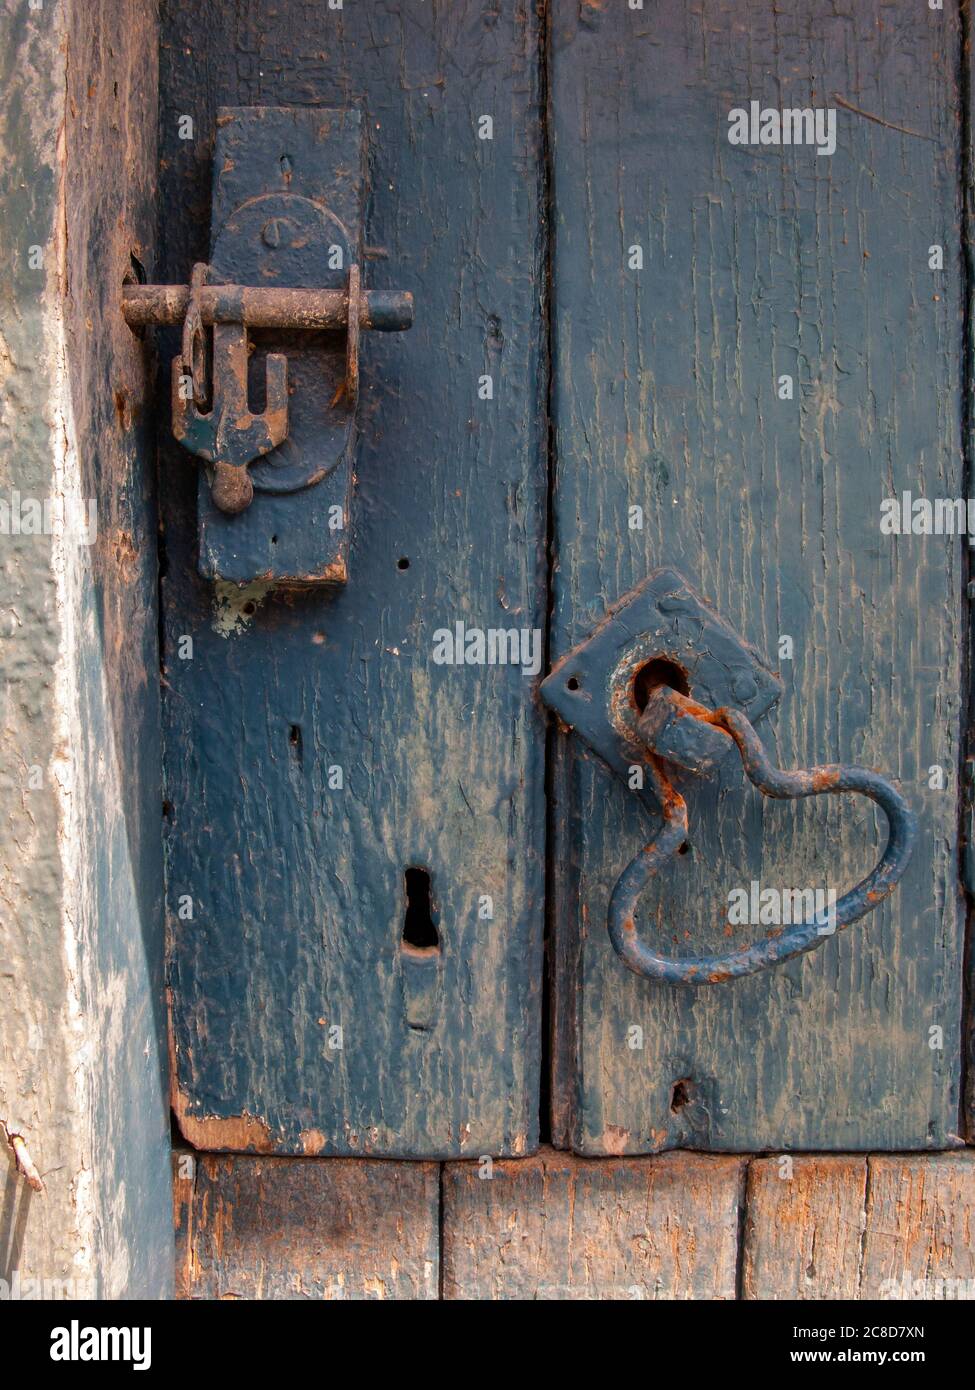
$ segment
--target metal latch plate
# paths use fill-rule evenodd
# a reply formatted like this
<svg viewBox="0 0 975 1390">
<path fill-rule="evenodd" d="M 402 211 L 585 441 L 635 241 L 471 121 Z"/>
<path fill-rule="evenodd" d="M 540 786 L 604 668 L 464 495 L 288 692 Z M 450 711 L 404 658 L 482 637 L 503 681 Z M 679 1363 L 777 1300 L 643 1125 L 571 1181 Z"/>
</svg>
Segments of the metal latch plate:
<svg viewBox="0 0 975 1390">
<path fill-rule="evenodd" d="M 361 264 L 364 193 L 364 149 L 361 116 L 357 110 L 266 108 L 220 108 L 214 162 L 210 268 L 212 281 L 282 288 L 343 289 L 351 267 Z M 349 519 L 355 443 L 355 392 L 347 389 L 346 332 L 263 329 L 250 333 L 249 386 L 252 400 L 261 390 L 268 354 L 284 354 L 287 360 L 288 430 L 283 442 L 250 466 L 255 498 L 247 510 L 230 517 L 215 505 L 207 478 L 201 473 L 198 492 L 199 568 L 204 577 L 245 583 L 259 579 L 290 587 L 344 583 L 348 572 Z"/>
<path fill-rule="evenodd" d="M 639 699 L 638 677 L 652 663 L 661 662 L 680 669 L 692 698 L 713 709 L 725 706 L 740 710 L 754 723 L 782 696 L 782 682 L 751 645 L 743 640 L 671 567 L 653 571 L 644 582 L 613 606 L 591 635 L 559 661 L 541 686 L 542 699 L 611 767 L 625 779 L 631 766 L 645 762 L 649 750 L 638 726 L 643 711 Z M 732 749 L 728 739 L 724 748 L 716 744 L 714 763 Z"/>
</svg>

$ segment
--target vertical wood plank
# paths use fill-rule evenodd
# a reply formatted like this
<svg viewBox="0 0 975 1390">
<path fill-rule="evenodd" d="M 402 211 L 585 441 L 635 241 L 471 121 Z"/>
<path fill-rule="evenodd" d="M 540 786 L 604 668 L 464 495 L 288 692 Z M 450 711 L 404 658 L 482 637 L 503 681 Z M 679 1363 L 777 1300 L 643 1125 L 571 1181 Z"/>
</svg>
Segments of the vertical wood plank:
<svg viewBox="0 0 975 1390">
<path fill-rule="evenodd" d="M 638 1153 L 682 1145 L 715 1150 L 937 1148 L 957 1142 L 962 954 L 957 841 L 962 579 L 959 536 L 882 535 L 881 503 L 906 491 L 927 499 L 964 497 L 960 442 L 962 286 L 960 275 L 958 12 L 891 0 L 881 4 L 662 0 L 644 10 L 553 0 L 551 54 L 555 212 L 554 289 L 557 554 L 553 658 L 589 633 L 606 608 L 658 565 L 673 564 L 781 669 L 787 693 L 759 730 L 782 767 L 855 760 L 895 778 L 921 817 L 919 849 L 894 899 L 808 957 L 746 980 L 699 990 L 655 986 L 625 971 L 606 938 L 606 906 L 616 877 L 656 824 L 621 784 L 566 739 L 556 944 L 555 1139 L 583 1153 Z M 766 804 L 735 769 L 690 793 L 690 850 L 658 877 L 640 906 L 673 949 L 702 954 L 728 948 L 727 897 L 733 887 L 851 887 L 880 852 L 881 818 L 855 798 Z M 831 107 L 837 114 L 837 151 L 829 158 L 808 147 L 730 146 L 727 114 L 755 99 L 765 106 Z M 931 246 L 944 247 L 944 270 L 929 268 Z M 644 529 L 629 529 L 630 506 L 643 507 Z M 929 784 L 933 764 L 945 770 L 944 790 Z M 792 399 L 779 397 L 780 376 L 792 377 Z M 780 637 L 792 638 L 793 659 L 780 659 Z M 630 247 L 642 248 L 643 270 L 630 267 Z"/>
<path fill-rule="evenodd" d="M 495 1163 L 488 1178 L 479 1164 L 449 1162 L 444 1169 L 444 1295 L 445 1299 L 612 1300 L 643 1299 L 734 1299 L 741 1161 L 734 1158 L 710 1158 L 689 1154 L 625 1161 L 588 1161 L 547 1150 L 532 1159 Z"/>
<path fill-rule="evenodd" d="M 308 1160 L 206 1155 L 198 1158 L 190 1192 L 186 1180 L 177 1183 L 177 1264 L 179 1297 L 197 1299 L 320 1299 L 324 1300 L 437 1299 L 439 1274 L 438 1167 L 432 1163 L 396 1163 L 368 1160 Z"/>
<path fill-rule="evenodd" d="M 547 478 L 541 427 L 545 382 L 540 302 L 542 251 L 538 20 L 531 0 L 495 8 L 470 3 L 428 6 L 390 0 L 333 10 L 309 0 L 269 8 L 256 0 L 190 5 L 171 0 L 162 7 L 163 275 L 177 281 L 206 253 L 214 114 L 218 105 L 360 106 L 369 138 L 365 286 L 413 291 L 417 321 L 407 335 L 365 335 L 349 579 L 342 592 L 277 595 L 263 587 L 211 586 L 195 577 L 195 466 L 162 431 L 167 567 L 164 584 L 166 797 L 177 1113 L 185 1137 L 200 1148 L 411 1157 L 529 1152 L 537 1142 L 542 904 L 544 724 L 521 666 L 436 665 L 434 641 L 439 628 L 542 630 L 545 621 L 544 558 Z M 426 869 L 441 951 L 432 968 L 404 942 L 406 869 Z M 179 139 L 179 115 L 193 117 L 195 139 Z M 493 376 L 493 399 L 478 396 L 481 376 Z M 493 118 L 493 139 L 479 139 L 483 115 Z M 183 637 L 193 637 L 193 660 L 179 657 Z M 193 899 L 193 921 L 178 914 L 184 900 Z"/>
</svg>

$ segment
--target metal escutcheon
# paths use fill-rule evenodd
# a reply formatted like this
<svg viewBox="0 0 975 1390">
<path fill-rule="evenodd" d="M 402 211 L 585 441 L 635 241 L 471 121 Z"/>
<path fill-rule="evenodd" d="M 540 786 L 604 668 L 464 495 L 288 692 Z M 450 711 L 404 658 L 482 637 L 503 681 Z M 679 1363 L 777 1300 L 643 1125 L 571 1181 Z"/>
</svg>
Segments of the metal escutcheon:
<svg viewBox="0 0 975 1390">
<path fill-rule="evenodd" d="M 894 891 L 910 860 L 917 837 L 917 818 L 898 790 L 878 772 L 854 765 L 831 765 L 787 772 L 774 767 L 753 725 L 781 696 L 782 684 L 757 653 L 717 616 L 675 570 L 660 569 L 614 607 L 588 638 L 560 661 L 540 687 L 544 701 L 605 761 L 624 777 L 635 762 L 649 770 L 644 794 L 662 820 L 658 832 L 621 873 L 611 894 L 607 925 L 612 945 L 627 968 L 644 978 L 685 985 L 716 984 L 755 973 L 815 949 L 831 935 L 870 913 Z M 764 795 L 778 800 L 857 792 L 875 802 L 885 813 L 889 833 L 883 855 L 871 872 L 838 900 L 826 924 L 819 915 L 785 927 L 778 934 L 720 955 L 671 957 L 654 950 L 641 935 L 637 920 L 638 901 L 654 875 L 686 843 L 689 808 L 673 780 L 707 776 L 736 751 L 750 780 Z M 667 671 L 683 673 L 694 698 L 667 684 Z"/>
</svg>

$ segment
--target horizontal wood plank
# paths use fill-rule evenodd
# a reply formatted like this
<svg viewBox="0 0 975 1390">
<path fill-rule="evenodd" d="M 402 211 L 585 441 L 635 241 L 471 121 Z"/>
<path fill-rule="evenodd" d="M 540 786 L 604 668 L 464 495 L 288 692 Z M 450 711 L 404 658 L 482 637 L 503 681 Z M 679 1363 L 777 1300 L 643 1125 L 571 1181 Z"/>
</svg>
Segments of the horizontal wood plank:
<svg viewBox="0 0 975 1390">
<path fill-rule="evenodd" d="M 192 1299 L 361 1300 L 436 1299 L 438 1290 L 438 1166 L 434 1163 L 402 1163 L 365 1160 L 286 1159 L 183 1154 L 176 1167 L 177 1283 L 179 1297 Z"/>
<path fill-rule="evenodd" d="M 860 1298 L 975 1299 L 975 1152 L 935 1155 L 871 1157 Z"/>
<path fill-rule="evenodd" d="M 750 1299 L 910 1299 L 929 1300 L 975 1298 L 975 1153 L 897 1156 L 777 1157 L 752 1161 L 748 1176 L 743 1264 L 743 1295 Z"/>
<path fill-rule="evenodd" d="M 495 1162 L 488 1177 L 482 1164 L 448 1163 L 444 1170 L 444 1299 L 607 1300 L 656 1299 L 734 1299 L 741 1160 L 681 1153 L 652 1159 L 590 1161 L 547 1150 L 531 1160 Z"/>
</svg>

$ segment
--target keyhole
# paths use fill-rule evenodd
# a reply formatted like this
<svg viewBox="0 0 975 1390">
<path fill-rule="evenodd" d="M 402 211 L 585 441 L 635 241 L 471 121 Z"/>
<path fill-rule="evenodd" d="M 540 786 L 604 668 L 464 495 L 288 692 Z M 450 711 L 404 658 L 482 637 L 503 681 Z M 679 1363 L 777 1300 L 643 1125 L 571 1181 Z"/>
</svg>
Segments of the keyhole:
<svg viewBox="0 0 975 1390">
<path fill-rule="evenodd" d="M 402 937 L 402 947 L 413 951 L 434 952 L 439 951 L 440 943 L 439 935 L 434 920 L 434 913 L 431 898 L 431 879 L 428 871 L 418 867 L 410 867 L 405 870 L 406 909 Z"/>
<path fill-rule="evenodd" d="M 675 690 L 686 696 L 691 695 L 686 673 L 678 664 L 665 658 L 655 658 L 645 664 L 637 671 L 633 684 L 633 701 L 640 712 L 645 710 L 649 699 L 655 690 L 665 686 Z"/>
<path fill-rule="evenodd" d="M 302 734 L 300 726 L 291 724 L 289 732 L 289 742 L 291 753 L 296 761 L 301 762 L 303 750 L 302 745 Z"/>
</svg>

